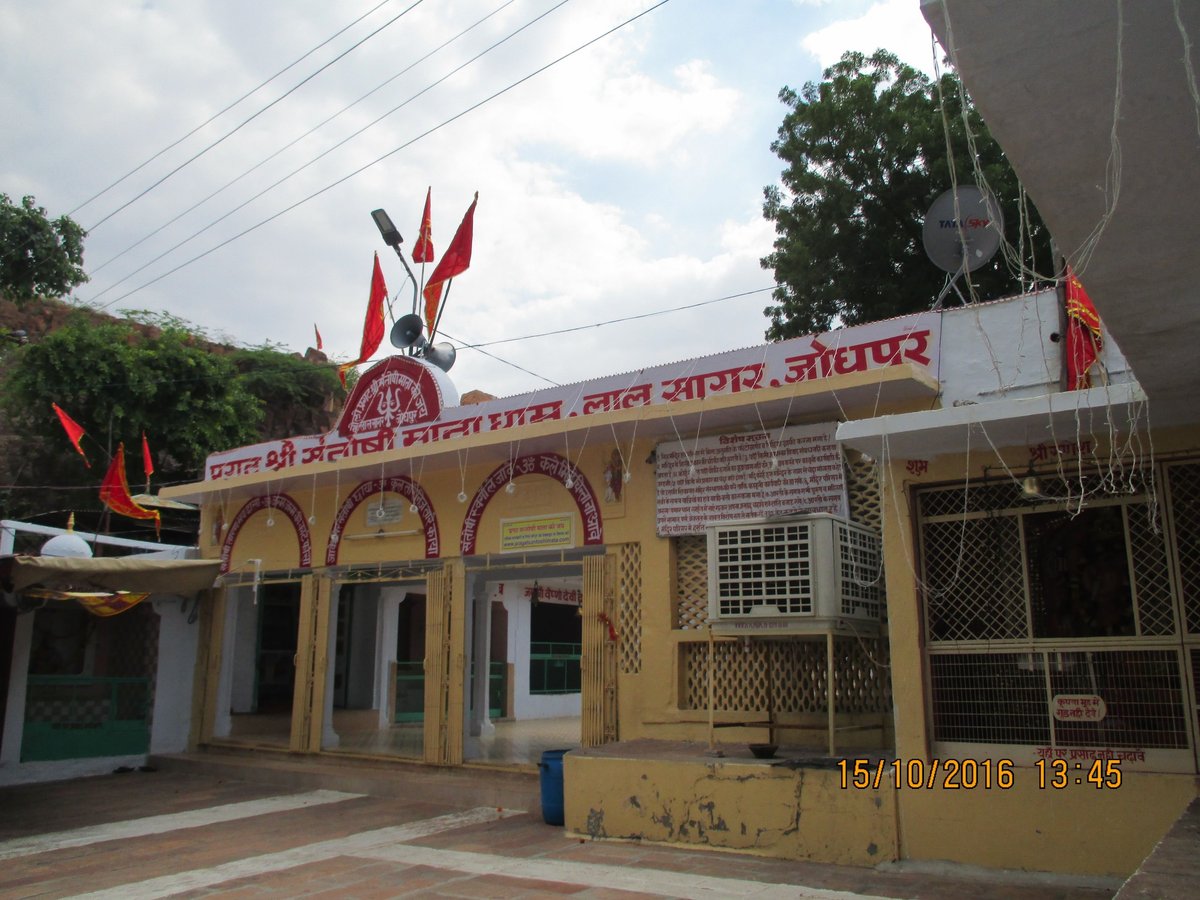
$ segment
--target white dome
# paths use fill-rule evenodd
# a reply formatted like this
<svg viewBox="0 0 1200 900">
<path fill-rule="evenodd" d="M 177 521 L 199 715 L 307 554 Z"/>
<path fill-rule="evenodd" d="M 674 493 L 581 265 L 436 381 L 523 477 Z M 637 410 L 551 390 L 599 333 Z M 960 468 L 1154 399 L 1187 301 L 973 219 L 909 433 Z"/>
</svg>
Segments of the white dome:
<svg viewBox="0 0 1200 900">
<path fill-rule="evenodd" d="M 73 532 L 68 532 L 50 538 L 41 548 L 40 555 L 46 557 L 92 558 L 93 554 L 92 549 L 85 540 Z"/>
</svg>

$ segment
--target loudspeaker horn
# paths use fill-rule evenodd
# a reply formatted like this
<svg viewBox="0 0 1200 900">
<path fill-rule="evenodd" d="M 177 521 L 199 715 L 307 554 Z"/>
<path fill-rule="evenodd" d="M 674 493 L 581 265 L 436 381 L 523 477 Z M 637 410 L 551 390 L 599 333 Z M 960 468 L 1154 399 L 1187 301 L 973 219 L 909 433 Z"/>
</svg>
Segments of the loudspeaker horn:
<svg viewBox="0 0 1200 900">
<path fill-rule="evenodd" d="M 423 351 L 423 358 L 443 371 L 448 372 L 456 361 L 456 350 L 449 342 L 440 342 L 433 345 L 426 345 Z"/>
<path fill-rule="evenodd" d="M 411 313 L 403 316 L 394 323 L 390 333 L 390 343 L 398 349 L 407 349 L 418 343 L 421 339 L 423 327 L 423 321 L 419 315 Z"/>
</svg>

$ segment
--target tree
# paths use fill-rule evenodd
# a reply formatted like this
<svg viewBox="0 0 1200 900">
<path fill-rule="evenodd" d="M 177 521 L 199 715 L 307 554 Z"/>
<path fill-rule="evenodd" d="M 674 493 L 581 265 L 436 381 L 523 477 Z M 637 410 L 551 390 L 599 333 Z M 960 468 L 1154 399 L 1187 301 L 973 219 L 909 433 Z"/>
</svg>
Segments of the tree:
<svg viewBox="0 0 1200 900">
<path fill-rule="evenodd" d="M 937 84 L 882 49 L 872 56 L 850 51 L 824 73 L 822 83 L 807 82 L 800 94 L 785 86 L 778 96 L 790 108 L 771 148 L 786 163 L 781 184 L 765 187 L 764 216 L 775 223 L 774 251 L 760 261 L 776 275 L 775 304 L 763 310 L 771 320 L 766 337 L 775 340 L 927 309 L 945 284 L 946 274 L 927 259 L 921 242 L 924 214 L 935 197 L 954 183 L 973 184 L 979 171 L 1001 204 L 1009 243 L 1017 245 L 1017 255 L 1027 268 L 1050 267 L 1049 235 L 1034 207 L 1025 201 L 1015 174 L 968 98 L 964 123 L 962 93 L 957 76 L 946 72 Z M 978 297 L 985 300 L 1017 291 L 1021 285 L 1001 254 L 970 276 Z M 955 178 L 951 177 L 947 143 L 952 149 Z M 973 138 L 974 155 L 967 138 L 968 127 Z"/>
<path fill-rule="evenodd" d="M 36 206 L 32 196 L 25 196 L 19 205 L 13 204 L 7 194 L 0 193 L 0 291 L 19 307 L 41 296 L 58 297 L 69 293 L 72 288 L 89 280 L 83 269 L 83 242 L 87 232 L 66 215 L 51 221 L 44 208 Z"/>
<path fill-rule="evenodd" d="M 347 389 L 342 388 L 334 365 L 314 363 L 296 354 L 285 352 L 276 346 L 264 345 L 234 350 L 230 357 L 242 385 L 260 403 L 264 416 L 260 430 L 260 439 L 274 439 L 303 434 L 312 434 L 329 430 L 347 395 Z M 348 386 L 354 383 L 348 378 Z"/>
<path fill-rule="evenodd" d="M 15 487 L 3 499 L 6 517 L 36 516 L 57 508 L 82 513 L 79 528 L 95 528 L 100 521 L 99 482 L 119 443 L 124 442 L 131 489 L 139 485 L 141 435 L 145 430 L 154 456 L 156 484 L 195 479 L 208 453 L 254 442 L 262 415 L 261 403 L 244 388 L 232 360 L 180 328 L 171 327 L 148 334 L 126 321 L 100 321 L 81 312 L 63 327 L 10 354 L 1 398 L 11 431 L 19 437 L 8 446 L 9 483 Z M 88 470 L 75 452 L 51 408 L 55 402 L 87 431 L 84 446 L 93 467 Z"/>
</svg>

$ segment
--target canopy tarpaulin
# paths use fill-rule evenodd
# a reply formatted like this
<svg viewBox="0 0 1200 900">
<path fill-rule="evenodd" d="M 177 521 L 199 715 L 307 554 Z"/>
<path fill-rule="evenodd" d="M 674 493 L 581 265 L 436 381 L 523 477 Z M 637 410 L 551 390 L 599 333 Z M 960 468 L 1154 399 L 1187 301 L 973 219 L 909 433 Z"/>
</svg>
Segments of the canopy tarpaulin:
<svg viewBox="0 0 1200 900">
<path fill-rule="evenodd" d="M 95 558 L 43 557 L 18 555 L 0 558 L 0 588 L 8 592 L 21 592 L 34 587 L 63 592 L 128 592 L 183 595 L 188 596 L 213 587 L 220 570 L 220 560 L 188 560 L 129 557 Z"/>
</svg>

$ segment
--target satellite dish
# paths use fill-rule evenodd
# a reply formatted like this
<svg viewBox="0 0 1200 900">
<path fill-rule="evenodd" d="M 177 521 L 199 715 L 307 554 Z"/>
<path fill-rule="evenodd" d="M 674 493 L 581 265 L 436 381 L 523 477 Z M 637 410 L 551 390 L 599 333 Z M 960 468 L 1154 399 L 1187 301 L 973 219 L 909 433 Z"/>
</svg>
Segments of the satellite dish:
<svg viewBox="0 0 1200 900">
<path fill-rule="evenodd" d="M 932 263 L 952 275 L 933 303 L 932 310 L 940 309 L 943 299 L 953 289 L 964 306 L 968 302 L 956 285 L 960 277 L 981 267 L 992 259 L 1003 237 L 1003 218 L 999 205 L 990 193 L 973 186 L 963 186 L 943 192 L 935 199 L 926 215 L 923 227 L 923 242 L 925 250 Z"/>
<path fill-rule="evenodd" d="M 412 313 L 403 316 L 395 322 L 391 330 L 389 339 L 391 344 L 399 349 L 407 349 L 417 344 L 422 338 L 423 321 L 419 315 Z"/>
<path fill-rule="evenodd" d="M 999 204 L 992 195 L 973 186 L 964 186 L 945 191 L 934 200 L 926 215 L 923 227 L 923 242 L 925 251 L 932 262 L 944 271 L 958 275 L 964 272 L 971 272 L 986 264 L 994 256 L 1002 240 L 1004 224 Z"/>
</svg>

